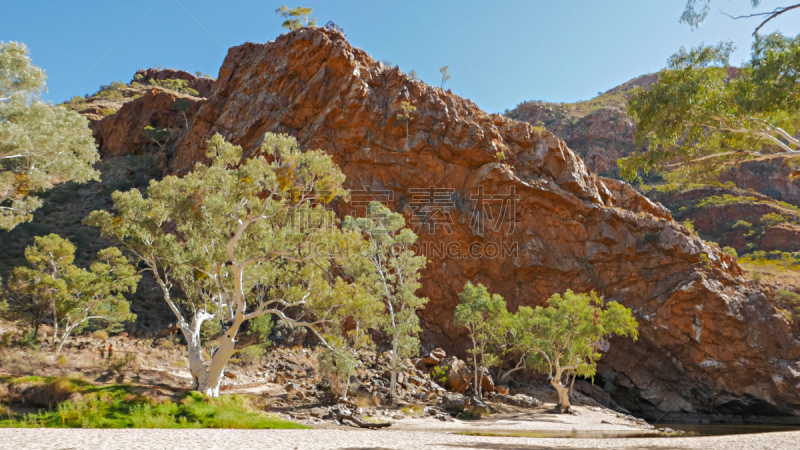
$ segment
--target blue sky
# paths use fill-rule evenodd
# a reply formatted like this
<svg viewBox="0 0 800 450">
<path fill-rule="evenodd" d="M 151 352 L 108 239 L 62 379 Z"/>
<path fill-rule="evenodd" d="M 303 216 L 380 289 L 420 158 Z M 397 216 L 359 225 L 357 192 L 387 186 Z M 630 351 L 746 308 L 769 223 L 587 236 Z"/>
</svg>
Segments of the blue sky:
<svg viewBox="0 0 800 450">
<path fill-rule="evenodd" d="M 452 80 L 445 86 L 490 112 L 501 112 L 525 100 L 574 101 L 588 99 L 638 75 L 659 70 L 679 47 L 732 39 L 739 47 L 733 62 L 746 60 L 757 19 L 733 20 L 720 13 L 741 14 L 751 12 L 749 0 L 714 0 L 709 18 L 696 32 L 678 22 L 685 0 L 387 0 L 298 0 L 300 5 L 313 7 L 321 25 L 331 19 L 344 28 L 349 40 L 379 60 L 389 60 L 407 72 L 414 68 L 427 83 L 439 85 L 439 67 L 449 64 Z M 283 32 L 274 10 L 285 1 L 245 0 L 140 0 L 133 2 L 114 0 L 45 1 L 41 0 L 0 0 L 4 13 L 0 18 L 0 41 L 20 41 L 28 45 L 35 63 L 47 70 L 49 91 L 46 98 L 55 102 L 96 91 L 99 86 L 117 80 L 129 81 L 136 70 L 160 65 L 216 75 L 229 47 L 246 42 L 268 42 Z M 800 34 L 800 13 L 788 14 L 763 30 L 767 32 L 777 29 L 792 35 Z M 759 10 L 767 10 L 787 2 L 764 0 Z"/>
</svg>

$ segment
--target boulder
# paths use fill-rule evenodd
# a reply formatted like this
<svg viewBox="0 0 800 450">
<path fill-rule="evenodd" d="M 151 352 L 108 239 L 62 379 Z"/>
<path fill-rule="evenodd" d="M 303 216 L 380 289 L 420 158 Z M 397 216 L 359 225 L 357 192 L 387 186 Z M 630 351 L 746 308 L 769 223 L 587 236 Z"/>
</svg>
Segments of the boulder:
<svg viewBox="0 0 800 450">
<path fill-rule="evenodd" d="M 439 400 L 438 407 L 443 410 L 452 413 L 459 413 L 465 409 L 469 404 L 469 398 L 461 394 L 453 393 L 445 393 Z"/>
</svg>

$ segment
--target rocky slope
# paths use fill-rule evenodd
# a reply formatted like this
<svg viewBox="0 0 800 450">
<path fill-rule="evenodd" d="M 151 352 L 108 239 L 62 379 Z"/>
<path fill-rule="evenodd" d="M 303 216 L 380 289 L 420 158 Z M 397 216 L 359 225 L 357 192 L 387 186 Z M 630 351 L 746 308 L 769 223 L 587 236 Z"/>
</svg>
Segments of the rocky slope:
<svg viewBox="0 0 800 450">
<path fill-rule="evenodd" d="M 676 212 L 675 219 L 679 221 L 690 220 L 703 238 L 717 243 L 721 246 L 730 246 L 741 254 L 760 250 L 768 252 L 774 251 L 793 252 L 800 251 L 800 208 L 785 202 L 780 202 L 770 197 L 752 191 L 747 191 L 733 187 L 701 187 L 681 191 L 669 192 L 660 192 L 656 188 L 647 193 L 649 197 L 655 199 Z"/>
<path fill-rule="evenodd" d="M 657 74 L 648 74 L 629 81 L 606 92 L 591 100 L 574 103 L 550 103 L 533 101 L 522 103 L 512 110 L 505 113 L 509 117 L 544 127 L 565 141 L 569 147 L 583 158 L 588 168 L 602 175 L 618 178 L 617 160 L 638 150 L 634 142 L 636 128 L 634 122 L 626 113 L 627 94 L 635 87 L 646 88 L 657 81 Z M 739 188 L 750 189 L 778 200 L 800 206 L 800 180 L 797 170 L 783 166 L 783 160 L 774 160 L 767 162 L 746 162 L 721 176 L 721 180 L 734 182 Z M 731 76 L 736 76 L 736 69 L 731 67 Z"/>
<path fill-rule="evenodd" d="M 554 292 L 595 290 L 632 308 L 640 324 L 640 341 L 613 340 L 599 371 L 613 374 L 612 396 L 624 407 L 651 418 L 678 418 L 683 414 L 789 414 L 800 408 L 800 347 L 787 322 L 762 293 L 745 287 L 736 262 L 671 219 L 670 213 L 621 182 L 594 175 L 563 141 L 526 123 L 480 111 L 472 102 L 409 78 L 395 68 L 386 67 L 347 43 L 341 34 L 323 29 L 303 29 L 283 36 L 266 45 L 247 44 L 231 49 L 206 101 L 200 105 L 191 130 L 162 161 L 173 173 L 184 173 L 203 158 L 206 139 L 218 132 L 253 155 L 266 131 L 295 135 L 304 147 L 325 149 L 343 169 L 357 202 L 336 205 L 340 214 L 363 214 L 366 200 L 386 200 L 393 209 L 401 211 L 420 236 L 420 249 L 431 261 L 424 273 L 422 294 L 432 299 L 421 315 L 425 330 L 423 338 L 427 350 L 437 345 L 458 353 L 465 349 L 464 331 L 453 325 L 453 312 L 465 280 L 484 284 L 507 299 L 512 310 L 520 305 L 539 305 Z M 400 118 L 402 100 L 418 107 L 407 124 Z"/>
</svg>

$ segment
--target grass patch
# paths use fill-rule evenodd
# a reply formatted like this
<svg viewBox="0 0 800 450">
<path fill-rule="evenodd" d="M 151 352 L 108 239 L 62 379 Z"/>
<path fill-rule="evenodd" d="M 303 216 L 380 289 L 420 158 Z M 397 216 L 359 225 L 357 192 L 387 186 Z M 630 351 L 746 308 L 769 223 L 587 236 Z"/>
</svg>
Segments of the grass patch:
<svg viewBox="0 0 800 450">
<path fill-rule="evenodd" d="M 0 377 L 0 382 L 11 385 L 24 383 L 45 388 L 53 384 L 59 393 L 66 392 L 73 396 L 71 400 L 61 401 L 51 407 L 41 409 L 36 413 L 22 415 L 8 414 L 0 420 L 0 427 L 101 428 L 226 428 L 249 429 L 302 429 L 308 426 L 275 417 L 258 409 L 258 398 L 239 395 L 227 395 L 216 398 L 209 398 L 198 392 L 190 392 L 181 397 L 177 404 L 168 398 L 160 400 L 136 393 L 131 385 L 95 386 L 81 380 L 74 379 L 30 377 L 18 378 Z"/>
</svg>

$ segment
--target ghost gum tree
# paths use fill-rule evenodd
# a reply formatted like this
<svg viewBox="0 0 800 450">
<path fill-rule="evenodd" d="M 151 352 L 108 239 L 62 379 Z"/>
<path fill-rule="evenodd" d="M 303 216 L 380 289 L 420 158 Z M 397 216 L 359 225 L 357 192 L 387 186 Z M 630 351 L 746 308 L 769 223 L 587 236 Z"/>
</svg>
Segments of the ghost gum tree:
<svg viewBox="0 0 800 450">
<path fill-rule="evenodd" d="M 353 267 L 351 271 L 364 286 L 368 287 L 370 294 L 381 302 L 385 308 L 384 313 L 378 317 L 378 325 L 391 338 L 392 352 L 391 363 L 390 397 L 395 401 L 398 369 L 403 358 L 415 356 L 419 349 L 418 334 L 421 330 L 417 313 L 428 302 L 427 298 L 417 296 L 416 291 L 421 287 L 419 273 L 427 262 L 425 256 L 417 256 L 412 249 L 417 237 L 412 230 L 405 228 L 405 220 L 401 214 L 395 213 L 377 201 L 368 204 L 366 218 L 346 218 L 342 228 L 363 234 L 368 244 L 358 257 L 351 260 Z"/>
<path fill-rule="evenodd" d="M 152 181 L 145 197 L 137 190 L 113 193 L 115 213 L 94 210 L 86 222 L 101 228 L 103 236 L 118 242 L 135 255 L 155 278 L 187 342 L 189 365 L 196 389 L 213 396 L 219 395 L 221 376 L 228 361 L 236 351 L 237 333 L 245 322 L 266 314 L 273 314 L 290 323 L 306 326 L 325 345 L 324 332 L 337 329 L 344 317 L 359 314 L 363 302 L 371 301 L 356 284 L 348 282 L 335 272 L 347 252 L 341 250 L 362 243 L 359 234 L 342 232 L 336 225 L 334 213 L 324 206 L 336 197 L 348 195 L 342 187 L 344 176 L 329 157 L 320 151 L 300 151 L 294 138 L 266 133 L 258 154 L 244 159 L 242 149 L 227 142 L 218 134 L 208 142 L 209 167 L 198 163 L 193 171 L 182 178 L 167 176 L 160 182 Z M 221 324 L 221 331 L 211 345 L 210 357 L 204 356 L 201 328 L 208 320 Z"/>
<path fill-rule="evenodd" d="M 729 68 L 729 60 L 734 48 L 730 42 L 681 50 L 670 58 L 667 69 L 659 73 L 659 80 L 646 90 L 638 88 L 632 92 L 628 102 L 628 113 L 636 122 L 637 130 L 636 137 L 637 145 L 648 146 L 646 151 L 621 159 L 618 163 L 621 175 L 629 180 L 636 179 L 641 172 L 672 170 L 676 179 L 709 180 L 732 165 L 748 160 L 783 159 L 784 164 L 795 164 L 800 154 L 800 141 L 797 137 L 800 111 L 800 36 L 789 37 L 774 33 L 766 36 L 757 36 L 752 46 L 751 59 L 738 70 Z"/>
<path fill-rule="evenodd" d="M 549 376 L 550 382 L 558 393 L 559 403 L 562 413 L 570 410 L 569 398 L 570 378 L 574 381 L 574 376 L 591 377 L 595 375 L 597 362 L 601 356 L 599 348 L 602 341 L 614 335 L 630 337 L 636 340 L 638 336 L 638 324 L 631 314 L 631 310 L 615 302 L 604 303 L 604 299 L 593 292 L 589 294 L 576 294 L 569 290 L 562 295 L 556 294 L 549 298 L 547 307 L 520 307 L 513 317 L 512 326 L 518 330 L 519 339 L 515 343 L 523 354 L 531 355 L 531 366 L 540 369 Z"/>
<path fill-rule="evenodd" d="M 44 71 L 32 64 L 26 46 L 17 42 L 0 43 L 0 229 L 8 230 L 23 222 L 31 220 L 33 211 L 40 207 L 42 203 L 40 199 L 32 195 L 68 181 L 74 181 L 80 183 L 99 178 L 99 173 L 91 167 L 99 159 L 88 121 L 77 113 L 61 106 L 56 106 L 43 102 L 40 98 L 41 93 L 46 90 Z"/>
</svg>

